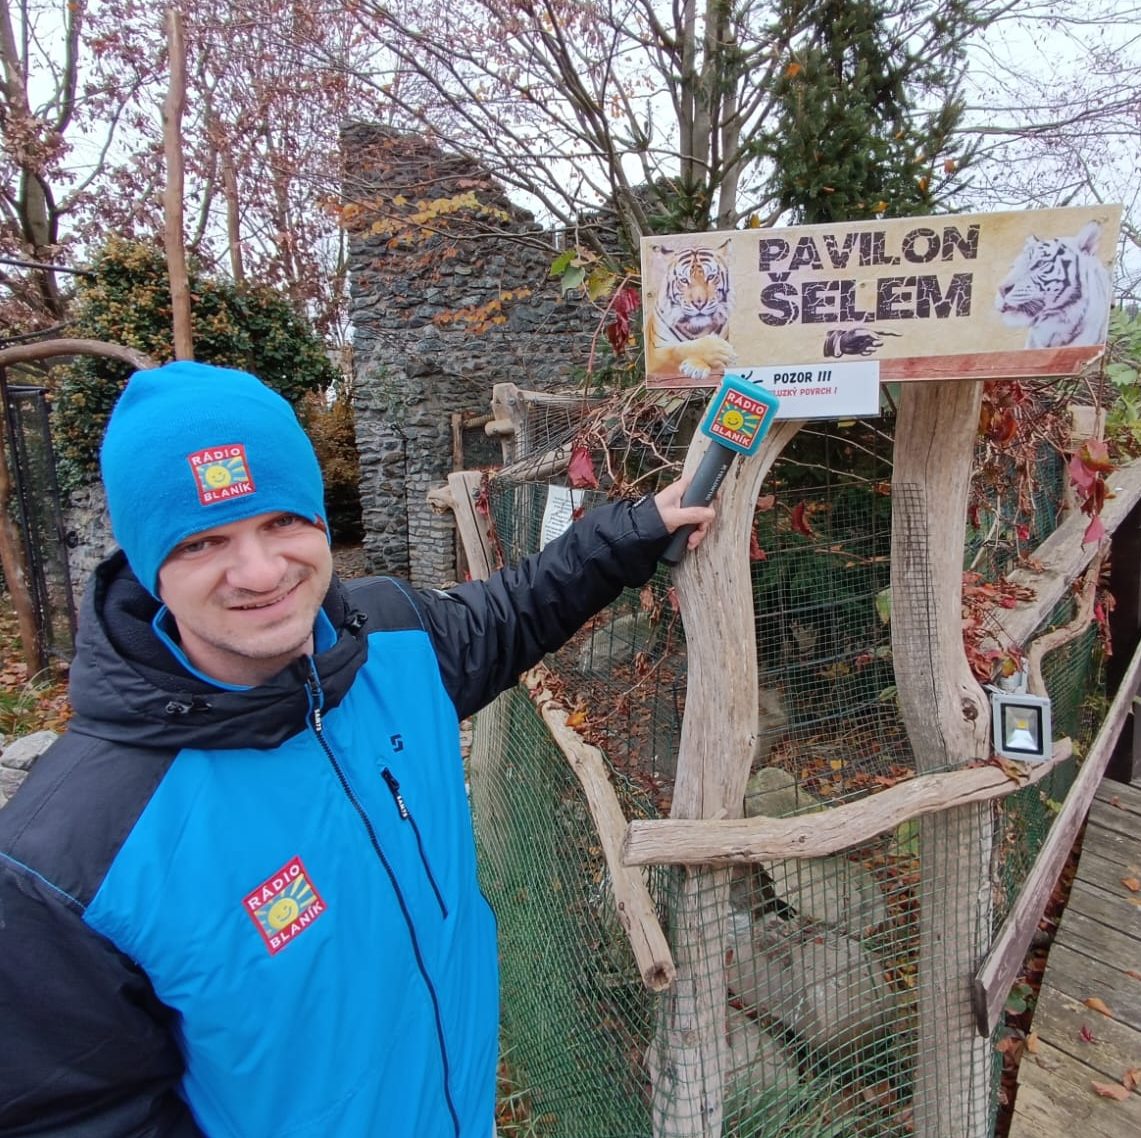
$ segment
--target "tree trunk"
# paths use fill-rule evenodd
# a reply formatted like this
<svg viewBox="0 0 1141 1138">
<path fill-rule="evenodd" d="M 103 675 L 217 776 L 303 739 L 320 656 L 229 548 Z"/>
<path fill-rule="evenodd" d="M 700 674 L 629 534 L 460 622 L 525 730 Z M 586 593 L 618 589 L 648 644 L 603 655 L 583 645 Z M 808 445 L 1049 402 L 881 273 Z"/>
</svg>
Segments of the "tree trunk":
<svg viewBox="0 0 1141 1138">
<path fill-rule="evenodd" d="M 920 773 L 958 768 L 989 753 L 988 700 L 970 671 L 962 645 L 962 578 L 967 496 L 982 390 L 979 381 L 949 381 L 903 384 L 893 461 L 891 578 L 893 658 L 901 711 Z M 989 947 L 991 916 L 991 868 L 994 839 L 991 806 L 983 803 L 926 816 L 920 821 L 920 934 L 918 1036 L 914 1118 L 917 1138 L 987 1138 L 991 1101 L 991 1042 L 978 1036 L 971 1003 L 971 983 L 976 966 Z"/>
<path fill-rule="evenodd" d="M 756 735 L 758 715 L 757 658 L 753 646 L 754 612 L 748 552 L 750 531 L 761 481 L 800 423 L 778 423 L 754 457 L 736 460 L 720 491 L 717 520 L 700 549 L 686 554 L 675 575 L 680 608 L 686 632 L 688 670 L 686 703 L 671 816 L 675 818 L 740 818 Z M 654 1138 L 721 1138 L 726 1042 L 727 982 L 725 972 L 729 871 L 722 868 L 684 867 L 672 906 L 671 925 L 677 981 L 662 999 L 658 1029 L 649 1060 L 653 1083 L 652 1113 Z M 702 434 L 687 455 L 686 471 L 694 470 L 709 441 Z"/>
<path fill-rule="evenodd" d="M 28 667 L 29 678 L 44 670 L 47 664 L 33 601 L 27 585 L 25 549 L 19 530 L 13 522 L 9 511 L 10 483 L 5 437 L 7 433 L 6 416 L 0 416 L 0 560 L 10 600 L 15 613 L 25 661 Z M 5 382 L 3 389 L 6 399 L 7 387 Z"/>
<path fill-rule="evenodd" d="M 164 239 L 172 303 L 174 355 L 177 360 L 193 359 L 191 300 L 187 268 L 183 221 L 183 195 L 184 175 L 181 128 L 186 96 L 186 61 L 182 14 L 173 4 L 167 11 L 167 27 L 170 68 L 169 85 L 162 113 L 166 175 L 164 195 L 165 228 Z"/>
</svg>

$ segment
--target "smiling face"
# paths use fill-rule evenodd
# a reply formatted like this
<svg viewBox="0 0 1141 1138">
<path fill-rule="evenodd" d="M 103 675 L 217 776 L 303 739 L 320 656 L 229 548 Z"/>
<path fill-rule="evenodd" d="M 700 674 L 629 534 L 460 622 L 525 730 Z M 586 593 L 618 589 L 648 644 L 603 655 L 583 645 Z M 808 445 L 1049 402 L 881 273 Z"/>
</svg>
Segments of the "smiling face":
<svg viewBox="0 0 1141 1138">
<path fill-rule="evenodd" d="M 183 649 L 191 663 L 203 673 L 227 684 L 256 685 L 276 674 L 293 659 L 312 651 L 314 621 L 330 584 L 332 569 L 331 551 L 323 529 L 290 513 L 270 513 L 216 527 L 193 536 L 175 547 L 159 571 L 159 594 L 175 621 Z"/>
</svg>

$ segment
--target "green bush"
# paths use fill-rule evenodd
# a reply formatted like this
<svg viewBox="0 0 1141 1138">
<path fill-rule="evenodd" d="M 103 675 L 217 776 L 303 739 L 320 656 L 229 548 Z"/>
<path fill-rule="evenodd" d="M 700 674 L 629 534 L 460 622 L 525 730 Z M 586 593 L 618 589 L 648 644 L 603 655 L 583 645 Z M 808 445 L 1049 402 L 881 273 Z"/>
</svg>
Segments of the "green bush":
<svg viewBox="0 0 1141 1138">
<path fill-rule="evenodd" d="M 337 375 L 320 341 L 282 295 L 266 287 L 236 285 L 231 281 L 208 277 L 190 269 L 195 357 L 198 361 L 253 372 L 297 408 L 308 393 L 327 391 Z M 153 246 L 116 240 L 110 241 L 89 266 L 94 275 L 79 286 L 71 334 L 130 346 L 162 364 L 173 358 L 172 313 L 169 281 L 163 253 Z M 108 416 L 133 368 L 116 360 L 84 356 L 68 366 L 53 399 L 53 437 L 58 456 L 61 488 L 69 490 L 98 478 L 98 450 Z"/>
</svg>

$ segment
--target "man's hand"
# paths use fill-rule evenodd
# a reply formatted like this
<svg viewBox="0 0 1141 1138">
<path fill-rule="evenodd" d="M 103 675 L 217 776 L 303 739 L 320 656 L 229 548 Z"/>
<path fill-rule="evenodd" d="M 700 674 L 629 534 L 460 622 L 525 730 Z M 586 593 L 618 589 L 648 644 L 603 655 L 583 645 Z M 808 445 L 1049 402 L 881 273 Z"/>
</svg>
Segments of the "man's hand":
<svg viewBox="0 0 1141 1138">
<path fill-rule="evenodd" d="M 682 526 L 691 525 L 695 527 L 688 537 L 687 550 L 693 550 L 703 541 L 710 525 L 715 517 L 715 511 L 712 506 L 681 506 L 681 499 L 693 477 L 688 475 L 672 483 L 655 495 L 654 500 L 663 522 L 671 534 Z"/>
</svg>

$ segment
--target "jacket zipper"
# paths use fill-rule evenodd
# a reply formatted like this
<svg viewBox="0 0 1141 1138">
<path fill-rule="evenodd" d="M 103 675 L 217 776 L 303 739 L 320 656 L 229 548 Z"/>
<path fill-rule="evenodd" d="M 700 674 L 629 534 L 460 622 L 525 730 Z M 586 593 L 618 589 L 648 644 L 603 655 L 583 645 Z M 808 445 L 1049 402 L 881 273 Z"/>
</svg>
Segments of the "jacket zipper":
<svg viewBox="0 0 1141 1138">
<path fill-rule="evenodd" d="M 439 888 L 427 857 L 419 828 L 401 793 L 399 783 L 388 767 L 384 767 L 381 772 L 382 777 L 391 792 L 400 818 L 411 825 L 415 838 L 424 870 L 438 902 L 442 916 L 446 919 L 448 915 L 446 904 Z"/>
<path fill-rule="evenodd" d="M 362 821 L 375 854 L 389 878 L 406 925 L 417 965 L 430 996 L 443 1068 L 445 1098 L 456 1138 L 460 1136 L 461 1128 L 450 1085 L 450 1066 L 444 1033 L 438 993 L 426 967 L 412 918 L 396 876 L 382 848 L 369 816 L 353 790 L 341 765 L 323 732 L 322 708 L 324 696 L 314 661 L 309 658 L 309 673 L 306 683 L 311 707 L 310 720 L 315 735 L 334 772 L 343 792 Z"/>
</svg>

